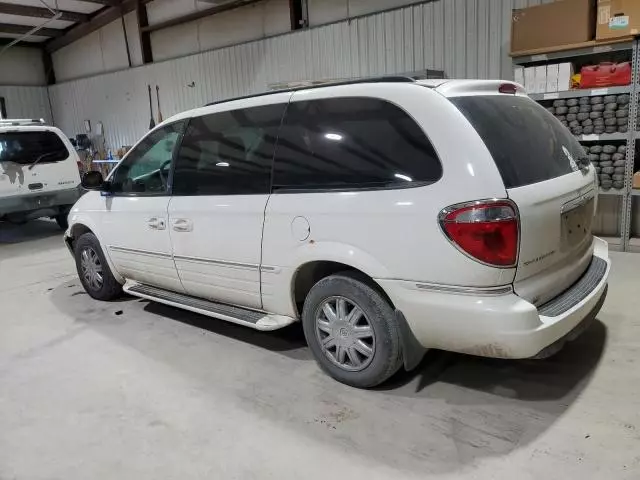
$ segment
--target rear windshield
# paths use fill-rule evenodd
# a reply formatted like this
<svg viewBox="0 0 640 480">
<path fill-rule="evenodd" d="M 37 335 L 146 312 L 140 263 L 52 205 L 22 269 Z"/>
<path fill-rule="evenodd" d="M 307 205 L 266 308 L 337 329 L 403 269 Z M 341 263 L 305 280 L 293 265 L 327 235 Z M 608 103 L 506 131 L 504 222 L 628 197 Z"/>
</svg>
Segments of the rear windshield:
<svg viewBox="0 0 640 480">
<path fill-rule="evenodd" d="M 24 165 L 31 164 L 38 161 L 38 164 L 55 162 L 64 160 L 70 156 L 65 145 L 56 133 L 48 131 L 23 131 L 21 132 L 6 132 L 0 133 L 0 162 L 13 162 Z"/>
<path fill-rule="evenodd" d="M 572 167 L 570 159 L 576 162 L 585 155 L 584 150 L 570 132 L 551 114 L 537 103 L 526 97 L 507 95 L 494 95 L 490 96 L 475 96 L 455 97 L 450 99 L 472 124 L 483 140 L 492 155 L 501 175 L 506 188 L 514 188 L 555 178 L 576 171 Z"/>
</svg>

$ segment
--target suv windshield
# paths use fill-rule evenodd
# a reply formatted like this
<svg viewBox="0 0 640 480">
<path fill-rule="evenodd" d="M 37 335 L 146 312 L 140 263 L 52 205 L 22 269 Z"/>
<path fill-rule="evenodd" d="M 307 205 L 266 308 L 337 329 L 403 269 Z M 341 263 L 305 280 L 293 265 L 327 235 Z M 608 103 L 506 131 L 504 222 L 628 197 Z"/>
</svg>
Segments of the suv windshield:
<svg viewBox="0 0 640 480">
<path fill-rule="evenodd" d="M 12 132 L 4 132 L 0 133 L 0 162 L 13 162 L 24 165 L 28 165 L 32 164 L 38 160 L 38 164 L 57 162 L 68 158 L 69 154 L 65 145 L 56 133 L 48 131 L 16 131 Z"/>
<path fill-rule="evenodd" d="M 586 155 L 584 150 L 570 132 L 550 113 L 541 106 L 527 97 L 508 95 L 492 95 L 488 96 L 467 96 L 450 98 L 451 102 L 465 115 L 481 137 L 489 150 L 498 168 L 506 188 L 514 188 L 552 179 L 576 171 L 576 166 L 571 164 L 571 160 L 579 164 L 579 160 Z"/>
</svg>

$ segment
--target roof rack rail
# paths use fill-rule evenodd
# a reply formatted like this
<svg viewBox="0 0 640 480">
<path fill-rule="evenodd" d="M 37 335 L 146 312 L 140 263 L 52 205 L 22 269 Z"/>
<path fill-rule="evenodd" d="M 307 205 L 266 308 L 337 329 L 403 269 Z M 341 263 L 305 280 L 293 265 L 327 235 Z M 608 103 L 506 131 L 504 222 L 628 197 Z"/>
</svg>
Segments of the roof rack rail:
<svg viewBox="0 0 640 480">
<path fill-rule="evenodd" d="M 205 105 L 210 106 L 218 104 L 225 103 L 236 100 L 240 100 L 282 93 L 333 86 L 337 86 L 357 84 L 368 83 L 415 83 L 414 79 L 408 76 L 384 76 L 361 78 L 348 80 L 332 81 L 334 80 L 326 81 L 300 82 L 300 85 L 253 94 L 228 99 L 212 102 Z"/>
<path fill-rule="evenodd" d="M 0 119 L 0 126 L 24 126 L 41 125 L 45 125 L 45 120 L 41 118 L 42 119 Z"/>
</svg>

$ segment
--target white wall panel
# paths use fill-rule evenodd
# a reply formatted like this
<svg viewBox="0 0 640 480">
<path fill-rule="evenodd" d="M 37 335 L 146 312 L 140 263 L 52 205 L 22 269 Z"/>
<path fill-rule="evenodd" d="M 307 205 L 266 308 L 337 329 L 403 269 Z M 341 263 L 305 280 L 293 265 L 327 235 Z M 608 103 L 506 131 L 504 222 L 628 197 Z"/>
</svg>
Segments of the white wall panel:
<svg viewBox="0 0 640 480">
<path fill-rule="evenodd" d="M 153 58 L 156 62 L 192 54 L 196 52 L 200 51 L 198 35 L 198 30 L 191 22 L 157 31 L 151 32 L 151 46 L 153 54 Z"/>
<path fill-rule="evenodd" d="M 308 0 L 308 13 L 310 26 L 316 26 L 348 18 L 348 0 Z"/>
<path fill-rule="evenodd" d="M 7 49 L 0 57 L 0 85 L 46 85 L 46 80 L 41 50 L 33 48 L 22 48 L 17 46 Z"/>
<path fill-rule="evenodd" d="M 52 121 L 50 106 L 46 87 L 1 86 L 0 87 L 0 96 L 5 98 L 7 114 L 8 118 L 43 118 L 48 122 Z"/>
<path fill-rule="evenodd" d="M 135 10 L 124 16 L 127 39 L 132 66 L 139 66 L 143 64 L 142 53 L 139 34 L 138 33 L 138 24 Z"/>
<path fill-rule="evenodd" d="M 268 0 L 263 2 L 210 16 L 188 23 L 152 32 L 151 41 L 154 61 L 160 61 L 262 38 L 288 32 L 290 28 L 289 0 Z M 214 7 L 216 3 L 195 2 L 191 0 L 179 0 L 174 3 L 165 1 L 151 3 L 147 6 L 150 24 L 187 14 L 200 9 Z"/>
<path fill-rule="evenodd" d="M 129 67 L 122 20 L 117 20 L 100 29 L 100 41 L 102 53 L 103 67 L 104 71 L 112 71 Z"/>
<path fill-rule="evenodd" d="M 57 81 L 64 81 L 74 78 L 84 77 L 129 67 L 123 28 L 121 18 L 113 22 L 69 45 L 53 53 L 52 58 Z M 130 14 L 125 17 L 125 26 L 128 22 L 133 28 L 128 29 L 128 39 L 132 43 L 139 60 L 138 64 L 142 64 L 135 17 L 132 21 Z"/>
<path fill-rule="evenodd" d="M 509 56 L 510 18 L 512 6 L 521 6 L 525 0 L 437 0 L 290 33 L 118 72 L 56 85 L 49 89 L 56 122 L 70 136 L 83 130 L 83 119 L 104 122 L 107 144 L 113 148 L 133 143 L 147 130 L 149 122 L 147 84 L 153 85 L 155 114 L 155 84 L 161 87 L 162 113 L 166 116 L 213 101 L 265 90 L 269 84 L 287 81 L 358 77 L 430 69 L 444 69 L 447 77 L 474 78 L 512 77 L 512 70 Z M 210 36 L 204 41 L 200 30 L 200 44 L 216 45 L 217 31 L 215 16 L 205 20 Z M 181 36 L 167 35 L 162 40 L 168 50 L 171 42 L 178 44 Z M 247 17 L 246 22 L 264 36 L 257 20 Z M 225 23 L 242 31 L 243 26 L 226 19 Z M 287 2 L 273 0 L 282 7 Z M 529 6 L 539 1 L 527 0 Z"/>
<path fill-rule="evenodd" d="M 195 0 L 155 0 L 146 6 L 148 20 L 150 25 L 152 25 L 181 16 L 184 16 L 197 10 Z M 208 7 L 212 7 L 210 3 Z"/>
</svg>

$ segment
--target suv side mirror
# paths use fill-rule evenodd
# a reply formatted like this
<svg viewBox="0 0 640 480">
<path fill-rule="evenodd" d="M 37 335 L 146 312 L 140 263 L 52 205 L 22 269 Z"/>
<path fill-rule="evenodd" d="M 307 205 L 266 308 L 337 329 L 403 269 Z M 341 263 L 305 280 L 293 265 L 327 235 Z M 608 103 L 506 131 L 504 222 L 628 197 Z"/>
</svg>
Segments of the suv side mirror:
<svg viewBox="0 0 640 480">
<path fill-rule="evenodd" d="M 89 171 L 83 175 L 82 179 L 81 184 L 84 189 L 91 190 L 104 190 L 105 182 L 101 173 L 97 171 Z"/>
</svg>

